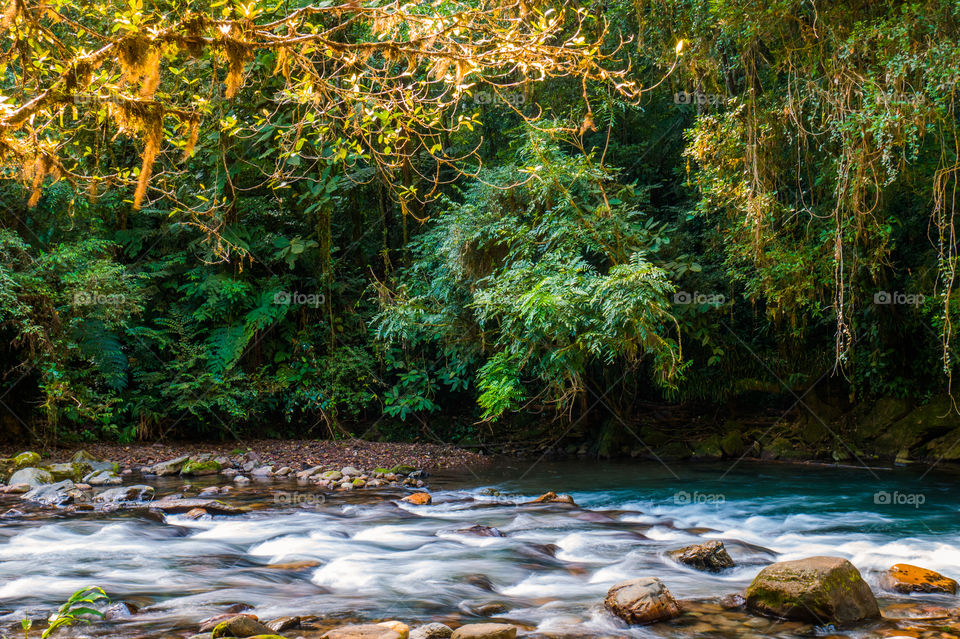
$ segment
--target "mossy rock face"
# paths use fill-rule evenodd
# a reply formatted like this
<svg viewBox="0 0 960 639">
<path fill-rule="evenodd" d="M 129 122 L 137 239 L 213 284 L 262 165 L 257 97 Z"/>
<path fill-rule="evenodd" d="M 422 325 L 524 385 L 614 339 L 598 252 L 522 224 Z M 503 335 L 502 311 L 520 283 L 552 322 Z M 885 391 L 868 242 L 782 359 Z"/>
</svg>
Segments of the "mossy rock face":
<svg viewBox="0 0 960 639">
<path fill-rule="evenodd" d="M 222 468 L 220 463 L 215 460 L 195 461 L 191 460 L 186 462 L 183 466 L 180 473 L 182 475 L 201 476 L 218 474 Z"/>
<path fill-rule="evenodd" d="M 723 452 L 719 435 L 714 435 L 695 446 L 693 454 L 695 458 L 704 459 L 718 459 L 722 457 Z"/>
<path fill-rule="evenodd" d="M 227 637 L 237 637 L 241 638 L 254 637 L 277 637 L 270 628 L 248 615 L 238 615 L 222 622 L 216 625 L 212 631 L 211 635 L 213 639 L 217 639 Z"/>
<path fill-rule="evenodd" d="M 933 440 L 926 444 L 924 451 L 924 456 L 930 458 L 948 461 L 955 461 L 960 460 L 960 427 L 943 436 Z M 898 455 L 902 454 L 902 450 Z"/>
<path fill-rule="evenodd" d="M 856 427 L 858 435 L 866 439 L 872 439 L 885 432 L 896 422 L 905 417 L 912 410 L 909 401 L 893 398 L 882 398 L 877 400 L 866 414 L 856 417 Z"/>
<path fill-rule="evenodd" d="M 904 448 L 912 448 L 930 439 L 939 437 L 955 429 L 960 428 L 960 417 L 954 410 L 952 400 L 947 396 L 935 398 L 925 405 L 916 408 L 888 428 L 872 442 L 872 446 L 877 454 L 888 457 L 893 457 Z"/>
<path fill-rule="evenodd" d="M 776 437 L 773 441 L 766 445 L 764 445 L 761 456 L 765 459 L 780 459 L 788 455 L 793 451 L 793 447 L 788 439 L 781 437 Z"/>
<path fill-rule="evenodd" d="M 730 457 L 739 457 L 744 453 L 747 447 L 740 430 L 731 430 L 720 439 L 720 446 L 724 454 Z"/>
<path fill-rule="evenodd" d="M 746 590 L 746 606 L 753 612 L 767 616 L 818 623 L 848 623 L 880 617 L 880 613 L 875 597 L 857 569 L 845 558 L 820 556 L 805 559 L 775 563 L 763 569 Z"/>
<path fill-rule="evenodd" d="M 664 460 L 681 460 L 691 458 L 692 452 L 688 446 L 682 442 L 673 442 L 655 449 L 656 456 Z"/>
<path fill-rule="evenodd" d="M 26 451 L 20 453 L 13 458 L 15 469 L 20 470 L 18 469 L 29 467 L 36 467 L 40 465 L 41 461 L 41 456 L 37 453 L 30 451 Z"/>
</svg>

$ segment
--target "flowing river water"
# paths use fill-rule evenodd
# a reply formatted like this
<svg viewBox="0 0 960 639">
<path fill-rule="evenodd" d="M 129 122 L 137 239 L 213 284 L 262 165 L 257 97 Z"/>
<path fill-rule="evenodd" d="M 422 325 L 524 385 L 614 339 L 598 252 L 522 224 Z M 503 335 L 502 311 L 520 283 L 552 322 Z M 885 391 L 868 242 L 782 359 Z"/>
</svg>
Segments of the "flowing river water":
<svg viewBox="0 0 960 639">
<path fill-rule="evenodd" d="M 0 523 L 0 621 L 10 627 L 24 616 L 44 617 L 77 588 L 99 584 L 115 599 L 137 603 L 143 610 L 129 619 L 73 628 L 72 634 L 155 637 L 191 635 L 201 620 L 245 603 L 263 620 L 286 615 L 317 615 L 329 626 L 356 620 L 398 619 L 407 623 L 508 620 L 539 636 L 657 637 L 888 636 L 904 623 L 881 621 L 846 630 L 772 621 L 724 611 L 715 603 L 723 596 L 742 590 L 766 563 L 823 554 L 847 557 L 861 570 L 889 617 L 905 603 L 957 607 L 955 596 L 883 594 L 878 585 L 878 572 L 902 561 L 960 577 L 960 545 L 956 471 L 913 469 L 873 470 L 773 464 L 686 464 L 670 469 L 654 463 L 540 462 L 502 460 L 482 470 L 429 477 L 434 505 L 416 506 L 398 502 L 401 491 L 365 490 L 325 495 L 291 481 L 256 482 L 228 500 L 255 506 L 248 514 L 191 520 L 181 515 L 151 516 L 142 510 L 60 515 L 48 510 Z M 629 629 L 602 611 L 603 597 L 614 582 L 647 575 L 661 578 L 688 611 L 676 622 Z M 723 539 L 738 566 L 719 575 L 699 572 L 671 561 L 665 551 L 709 539 Z M 580 507 L 523 504 L 547 490 L 570 493 Z M 158 496 L 179 490 L 182 480 L 155 482 Z M 496 528 L 504 536 L 485 536 L 464 529 L 477 525 Z M 4 498 L 4 509 L 17 502 L 13 496 Z"/>
</svg>

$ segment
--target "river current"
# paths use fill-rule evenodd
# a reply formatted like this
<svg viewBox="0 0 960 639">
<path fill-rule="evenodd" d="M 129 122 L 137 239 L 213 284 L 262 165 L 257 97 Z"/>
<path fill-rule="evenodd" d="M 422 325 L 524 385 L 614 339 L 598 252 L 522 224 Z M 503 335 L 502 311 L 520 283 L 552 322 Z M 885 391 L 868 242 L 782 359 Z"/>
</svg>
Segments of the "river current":
<svg viewBox="0 0 960 639">
<path fill-rule="evenodd" d="M 101 585 L 113 599 L 137 603 L 143 610 L 120 625 L 100 623 L 71 630 L 77 634 L 190 635 L 201 620 L 246 603 L 260 619 L 308 614 L 335 621 L 398 619 L 405 622 L 507 620 L 537 634 L 560 636 L 688 636 L 691 621 L 628 629 L 601 610 L 609 586 L 634 577 L 659 576 L 678 599 L 691 602 L 703 622 L 697 635 L 752 636 L 869 635 L 870 630 L 764 625 L 752 621 L 751 634 L 726 627 L 715 601 L 743 589 L 768 562 L 831 554 L 851 559 L 877 594 L 882 608 L 905 602 L 957 607 L 952 595 L 884 595 L 877 584 L 878 573 L 895 563 L 913 563 L 956 578 L 960 575 L 960 524 L 956 472 L 949 469 L 862 469 L 753 463 L 660 465 L 654 463 L 546 462 L 503 460 L 481 470 L 436 475 L 427 480 L 435 502 L 427 507 L 398 502 L 403 492 L 370 490 L 324 494 L 291 481 L 256 482 L 228 500 L 253 506 L 249 514 L 192 520 L 182 515 L 150 516 L 143 511 L 33 515 L 0 523 L 0 620 L 9 625 L 25 616 L 44 617 L 79 587 Z M 706 574 L 675 563 L 665 552 L 709 539 L 722 539 L 738 566 L 720 574 Z M 579 507 L 525 504 L 547 490 L 571 494 Z M 157 496 L 181 490 L 182 480 L 163 480 Z M 13 496 L 4 498 L 4 509 L 17 503 Z"/>
</svg>

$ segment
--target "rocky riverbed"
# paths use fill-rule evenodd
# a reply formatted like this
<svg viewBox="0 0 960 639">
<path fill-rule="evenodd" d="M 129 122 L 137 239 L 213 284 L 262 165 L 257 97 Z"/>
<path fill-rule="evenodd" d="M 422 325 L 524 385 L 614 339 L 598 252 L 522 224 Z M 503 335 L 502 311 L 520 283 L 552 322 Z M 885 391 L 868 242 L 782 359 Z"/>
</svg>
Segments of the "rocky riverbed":
<svg viewBox="0 0 960 639">
<path fill-rule="evenodd" d="M 0 615 L 13 630 L 20 615 L 33 617 L 38 629 L 52 606 L 76 587 L 102 583 L 114 600 L 100 607 L 109 619 L 61 631 L 89 636 L 215 639 L 227 637 L 358 639 L 560 637 L 916 637 L 926 639 L 960 637 L 954 572 L 923 564 L 945 555 L 941 549 L 914 564 L 917 549 L 937 547 L 920 538 L 899 549 L 903 555 L 853 553 L 835 525 L 825 524 L 831 548 L 808 523 L 804 542 L 796 542 L 792 520 L 784 518 L 785 536 L 771 535 L 762 519 L 751 518 L 753 528 L 766 529 L 770 547 L 751 536 L 740 523 L 725 531 L 721 513 L 769 512 L 770 504 L 702 509 L 695 501 L 669 508 L 655 502 L 636 502 L 607 487 L 565 494 L 563 484 L 605 481 L 599 474 L 563 478 L 545 470 L 535 485 L 553 481 L 558 490 L 529 495 L 508 480 L 492 485 L 484 478 L 517 473 L 504 466 L 466 480 L 411 467 L 308 466 L 297 470 L 246 452 L 220 458 L 211 452 L 168 458 L 126 468 L 85 453 L 51 465 L 26 452 L 6 460 L 10 482 L 29 475 L 52 482 L 8 486 L 0 501 L 5 513 L 0 529 Z M 31 608 L 39 596 L 50 605 Z M 816 552 L 798 557 L 804 547 Z"/>
</svg>

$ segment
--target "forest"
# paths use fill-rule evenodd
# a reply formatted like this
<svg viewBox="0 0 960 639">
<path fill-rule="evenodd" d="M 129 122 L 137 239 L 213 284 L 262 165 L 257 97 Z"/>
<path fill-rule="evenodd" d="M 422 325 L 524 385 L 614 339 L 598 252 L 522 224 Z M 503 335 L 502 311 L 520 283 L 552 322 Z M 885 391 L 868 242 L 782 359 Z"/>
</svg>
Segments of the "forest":
<svg viewBox="0 0 960 639">
<path fill-rule="evenodd" d="M 939 417 L 952 411 L 957 240 L 954 222 L 959 176 L 960 5 L 954 0 L 847 2 L 711 0 L 496 1 L 302 0 L 7 0 L 2 15 L 0 118 L 0 431 L 6 440 L 131 442 L 167 438 L 225 440 L 251 436 L 445 441 L 477 446 L 577 433 L 591 450 L 626 452 L 618 440 L 656 415 L 681 423 L 694 411 L 722 424 L 814 402 L 840 414 L 866 405 L 937 406 Z"/>
</svg>

